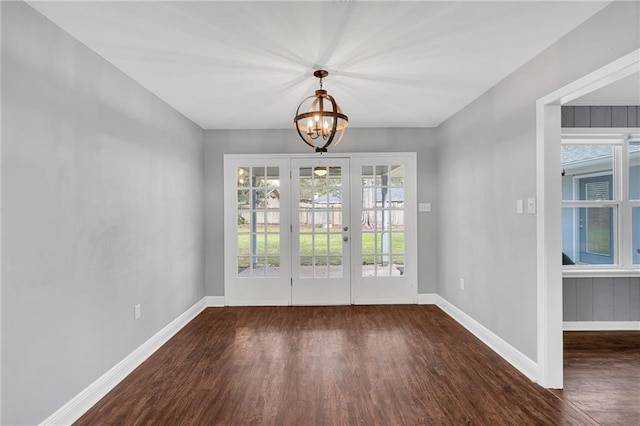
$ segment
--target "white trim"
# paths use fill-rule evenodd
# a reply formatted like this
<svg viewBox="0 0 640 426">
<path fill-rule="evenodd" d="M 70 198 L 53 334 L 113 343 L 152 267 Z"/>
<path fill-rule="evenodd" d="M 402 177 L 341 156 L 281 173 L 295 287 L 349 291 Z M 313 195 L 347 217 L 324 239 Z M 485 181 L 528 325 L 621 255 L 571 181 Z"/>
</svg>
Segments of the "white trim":
<svg viewBox="0 0 640 426">
<path fill-rule="evenodd" d="M 257 158 L 269 160 L 272 159 L 277 159 L 318 158 L 351 158 L 372 157 L 387 158 L 391 155 L 396 156 L 416 156 L 416 151 L 412 152 L 363 152 L 329 153 L 323 153 L 321 157 L 317 154 L 301 153 L 260 154 L 224 154 L 224 159 L 242 159 L 240 160 Z"/>
<path fill-rule="evenodd" d="M 640 321 L 564 321 L 563 326 L 563 331 L 640 331 Z"/>
<path fill-rule="evenodd" d="M 566 104 L 586 94 L 619 80 L 640 70 L 640 48 L 565 86 L 537 100 L 536 105 L 536 195 L 538 199 L 537 232 L 537 353 L 538 383 L 545 387 L 562 388 L 563 376 L 562 318 L 562 269 L 559 261 L 561 252 L 561 217 L 558 213 L 561 207 L 560 180 L 561 167 L 560 162 L 561 120 L 560 104 Z"/>
<path fill-rule="evenodd" d="M 416 304 L 416 300 L 408 299 L 368 299 L 355 299 L 353 302 L 354 305 L 384 305 L 405 304 Z"/>
<path fill-rule="evenodd" d="M 245 300 L 231 301 L 231 302 L 227 300 L 225 303 L 226 306 L 289 306 L 292 304 L 287 300 Z"/>
<path fill-rule="evenodd" d="M 639 71 L 640 71 L 640 48 L 622 57 L 563 87 L 541 98 L 538 102 L 545 104 L 549 104 L 560 101 L 564 106 L 574 100 L 617 81 Z"/>
<path fill-rule="evenodd" d="M 562 201 L 562 208 L 596 208 L 600 207 L 605 208 L 613 208 L 618 207 L 623 203 L 620 201 L 611 200 L 599 201 L 573 200 L 568 201 Z"/>
<path fill-rule="evenodd" d="M 560 149 L 561 129 L 561 109 L 559 103 L 545 105 L 538 102 L 536 109 L 536 193 L 538 200 L 537 231 L 537 363 L 538 370 L 537 382 L 547 388 L 563 388 L 563 375 L 562 308 L 562 266 L 560 261 L 562 249 L 561 206 L 561 186 L 559 177 L 561 173 L 561 153 Z"/>
<path fill-rule="evenodd" d="M 623 269 L 615 267 L 610 269 L 602 269 L 601 265 L 600 268 L 588 269 L 583 265 L 565 265 L 563 272 L 563 278 L 588 278 L 605 277 L 603 278 L 612 277 L 636 277 L 640 276 L 640 269 Z"/>
<path fill-rule="evenodd" d="M 78 419 L 111 390 L 187 324 L 206 308 L 205 298 L 203 298 L 140 346 L 55 412 L 39 424 L 44 425 L 70 425 Z"/>
<path fill-rule="evenodd" d="M 579 145 L 583 144 L 590 145 L 596 144 L 601 145 L 622 145 L 624 141 L 636 137 L 640 134 L 640 127 L 622 128 L 583 128 L 574 128 L 562 128 L 562 138 L 561 143 L 564 145 Z"/>
<path fill-rule="evenodd" d="M 0 425 L 2 421 L 2 376 L 2 346 L 1 342 L 2 340 L 0 337 Z M 0 243 L 0 310 L 1 312 L 2 300 L 2 281 L 1 277 L 3 276 L 2 271 L 2 246 Z M 2 163 L 1 159 L 2 145 L 2 131 L 0 131 L 0 183 L 2 178 Z M 0 236 L 2 235 L 2 229 L 1 225 L 2 221 L 2 206 L 0 201 Z M 2 70 L 2 62 L 1 58 L 2 56 L 0 53 L 0 80 L 1 82 Z M 0 315 L 0 336 L 1 338 L 2 323 L 1 319 L 2 315 Z M 2 85 L 0 85 L 0 99 L 4 99 L 2 97 Z M 2 102 L 0 102 L 0 123 L 2 115 L 1 106 Z M 2 185 L 0 185 L 0 200 L 2 199 L 2 193 L 1 189 Z M 2 41 L 1 30 L 0 33 L 0 46 Z M 0 23 L 2 12 L 1 14 L 2 7 L 0 7 Z"/>
<path fill-rule="evenodd" d="M 442 297 L 438 295 L 434 295 L 436 300 L 436 305 L 480 340 L 505 360 L 531 380 L 536 381 L 538 367 L 535 362 L 488 329 Z"/>
<path fill-rule="evenodd" d="M 614 106 L 633 106 L 637 104 L 637 99 L 620 100 L 602 101 L 603 100 L 593 101 L 577 99 L 566 105 L 569 106 L 599 106 L 603 107 Z"/>
<path fill-rule="evenodd" d="M 419 293 L 418 296 L 417 303 L 420 305 L 429 305 L 436 304 L 438 295 L 434 293 Z"/>
<path fill-rule="evenodd" d="M 224 296 L 205 296 L 203 299 L 206 307 L 224 307 L 225 305 L 225 300 Z"/>
</svg>

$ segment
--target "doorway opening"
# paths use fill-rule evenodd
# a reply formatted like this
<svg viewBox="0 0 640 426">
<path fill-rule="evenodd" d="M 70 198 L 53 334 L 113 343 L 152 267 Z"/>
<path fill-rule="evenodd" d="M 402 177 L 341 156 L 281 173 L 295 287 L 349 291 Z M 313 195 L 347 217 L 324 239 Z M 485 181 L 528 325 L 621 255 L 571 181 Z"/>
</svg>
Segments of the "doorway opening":
<svg viewBox="0 0 640 426">
<path fill-rule="evenodd" d="M 417 303 L 417 234 L 416 153 L 374 153 L 313 156 L 291 155 L 225 155 L 225 304 L 230 305 L 330 305 L 388 303 Z"/>
<path fill-rule="evenodd" d="M 537 219 L 537 292 L 538 322 L 537 353 L 538 383 L 548 388 L 563 388 L 563 369 L 562 264 L 562 253 L 561 182 L 559 178 L 562 172 L 560 147 L 561 143 L 561 105 L 640 71 L 640 50 L 637 50 L 539 99 L 536 105 L 537 130 L 536 135 L 536 170 L 537 174 L 536 191 L 539 204 Z"/>
</svg>

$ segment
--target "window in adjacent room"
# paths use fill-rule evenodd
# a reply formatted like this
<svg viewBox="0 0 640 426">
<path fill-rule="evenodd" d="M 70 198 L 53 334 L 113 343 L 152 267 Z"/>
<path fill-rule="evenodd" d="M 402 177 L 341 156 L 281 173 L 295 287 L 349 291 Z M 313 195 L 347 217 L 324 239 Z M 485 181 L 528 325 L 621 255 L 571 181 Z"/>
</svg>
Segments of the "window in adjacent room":
<svg viewBox="0 0 640 426">
<path fill-rule="evenodd" d="M 573 133 L 564 135 L 561 148 L 562 170 L 562 223 L 563 263 L 576 265 L 567 267 L 576 269 L 587 269 L 597 267 L 628 269 L 640 264 L 640 135 L 622 134 L 590 135 Z"/>
</svg>

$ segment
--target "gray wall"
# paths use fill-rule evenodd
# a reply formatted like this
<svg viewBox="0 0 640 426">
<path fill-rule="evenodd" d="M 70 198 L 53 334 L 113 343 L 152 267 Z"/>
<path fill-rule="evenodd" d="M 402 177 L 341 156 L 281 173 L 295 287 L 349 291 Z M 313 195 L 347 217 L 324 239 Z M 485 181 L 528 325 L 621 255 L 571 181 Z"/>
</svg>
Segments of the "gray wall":
<svg viewBox="0 0 640 426">
<path fill-rule="evenodd" d="M 563 278 L 563 321 L 640 321 L 640 278 L 618 277 L 620 278 Z"/>
<path fill-rule="evenodd" d="M 2 2 L 2 331 L 2 425 L 38 424 L 204 296 L 203 231 L 203 131 L 22 2 Z M 142 304 L 142 319 L 133 320 L 133 305 Z"/>
<path fill-rule="evenodd" d="M 439 248 L 440 252 L 438 293 L 533 360 L 537 359 L 536 257 L 536 220 L 534 215 L 515 215 L 515 200 L 536 196 L 536 125 L 535 102 L 539 98 L 640 47 L 640 2 L 616 2 L 607 7 L 492 88 L 438 128 L 438 168 Z M 465 291 L 459 288 L 459 277 L 466 278 Z"/>
<path fill-rule="evenodd" d="M 206 215 L 206 294 L 210 296 L 222 296 L 224 292 L 224 277 L 223 204 L 223 154 L 300 153 L 307 153 L 311 156 L 318 155 L 305 145 L 293 129 L 283 130 L 213 130 L 205 132 L 205 193 Z M 343 140 L 332 152 L 417 152 L 418 202 L 432 202 L 436 207 L 437 175 L 437 167 L 435 155 L 435 141 L 433 129 L 368 129 L 348 128 Z M 434 293 L 436 289 L 437 247 L 437 214 L 432 212 L 418 214 L 418 255 L 419 267 L 418 274 L 418 293 Z"/>
</svg>

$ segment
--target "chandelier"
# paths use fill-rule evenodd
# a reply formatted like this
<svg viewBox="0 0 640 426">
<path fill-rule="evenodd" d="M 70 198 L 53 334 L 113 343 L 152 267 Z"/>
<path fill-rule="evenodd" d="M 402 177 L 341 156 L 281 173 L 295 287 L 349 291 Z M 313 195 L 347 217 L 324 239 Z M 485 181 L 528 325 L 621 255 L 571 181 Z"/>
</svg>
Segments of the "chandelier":
<svg viewBox="0 0 640 426">
<path fill-rule="evenodd" d="M 343 113 L 333 97 L 326 92 L 323 88 L 322 79 L 328 75 L 327 70 L 317 70 L 312 74 L 320 80 L 320 89 L 315 91 L 315 94 L 304 99 L 298 107 L 294 121 L 295 128 L 303 141 L 317 152 L 327 152 L 327 148 L 333 144 L 334 147 L 340 142 L 348 125 L 348 117 Z M 333 142 L 337 135 L 337 141 Z"/>
</svg>

